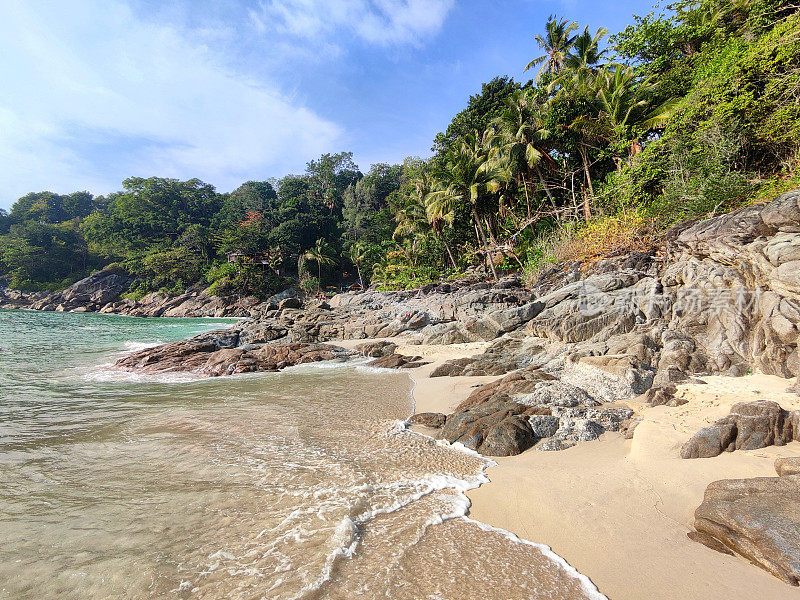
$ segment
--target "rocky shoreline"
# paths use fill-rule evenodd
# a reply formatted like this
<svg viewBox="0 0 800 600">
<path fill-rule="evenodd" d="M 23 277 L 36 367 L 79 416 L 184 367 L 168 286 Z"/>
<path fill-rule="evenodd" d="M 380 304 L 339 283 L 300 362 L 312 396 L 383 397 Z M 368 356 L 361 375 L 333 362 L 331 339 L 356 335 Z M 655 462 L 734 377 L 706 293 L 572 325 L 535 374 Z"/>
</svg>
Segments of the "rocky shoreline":
<svg viewBox="0 0 800 600">
<path fill-rule="evenodd" d="M 409 348 L 482 342 L 483 352 L 437 362 L 430 378 L 494 377 L 449 412 L 427 412 L 413 417 L 437 436 L 492 456 L 513 456 L 530 449 L 560 452 L 614 431 L 634 440 L 641 417 L 631 406 L 676 408 L 687 402 L 676 394 L 679 386 L 717 375 L 739 377 L 755 371 L 784 378 L 800 378 L 800 191 L 784 194 L 775 201 L 671 229 L 663 248 L 605 259 L 592 265 L 566 264 L 550 270 L 530 289 L 513 276 L 497 282 L 470 280 L 429 285 L 415 291 L 342 293 L 325 302 L 289 298 L 260 303 L 254 299 L 223 300 L 195 291 L 174 299 L 152 297 L 137 303 L 118 300 L 126 284 L 119 273 L 101 272 L 60 293 L 44 297 L 0 296 L 0 308 L 23 306 L 35 309 L 110 312 L 140 316 L 248 316 L 234 327 L 134 353 L 116 363 L 118 368 L 146 373 L 188 371 L 207 376 L 278 370 L 301 363 L 368 356 L 375 367 L 419 369 L 426 362 L 422 356 L 397 352 L 398 345 Z M 800 578 L 800 476 L 794 462 L 782 462 L 774 481 L 726 480 L 711 483 L 697 512 L 692 538 L 714 549 L 739 555 L 795 586 Z M 785 411 L 779 404 L 759 401 L 733 406 L 730 416 L 696 433 L 679 451 L 683 459 L 713 460 L 718 454 L 800 442 L 800 411 Z M 371 340 L 358 346 L 343 341 Z"/>
</svg>

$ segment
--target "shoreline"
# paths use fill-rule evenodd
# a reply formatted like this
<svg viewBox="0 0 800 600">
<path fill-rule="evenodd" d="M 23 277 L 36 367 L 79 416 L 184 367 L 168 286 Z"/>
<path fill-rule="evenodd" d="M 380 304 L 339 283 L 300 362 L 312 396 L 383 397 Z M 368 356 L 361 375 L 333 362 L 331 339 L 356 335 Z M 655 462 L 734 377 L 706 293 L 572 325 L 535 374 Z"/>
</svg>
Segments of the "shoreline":
<svg viewBox="0 0 800 600">
<path fill-rule="evenodd" d="M 631 441 L 612 431 L 597 439 L 559 452 L 539 452 L 533 449 L 512 457 L 495 457 L 485 471 L 489 481 L 466 493 L 471 505 L 466 517 L 529 542 L 548 547 L 611 600 L 672 599 L 725 600 L 786 600 L 800 597 L 800 589 L 790 586 L 742 558 L 721 554 L 689 539 L 693 515 L 708 484 L 723 478 L 775 477 L 774 459 L 785 456 L 800 456 L 800 443 L 725 454 L 711 459 L 684 460 L 678 456 L 680 445 L 701 427 L 726 414 L 733 402 L 772 398 L 786 408 L 800 408 L 800 397 L 787 391 L 793 381 L 769 375 L 755 374 L 737 378 L 719 376 L 701 378 L 707 383 L 680 384 L 678 393 L 690 401 L 681 407 L 647 407 L 634 399 L 627 403 L 644 417 Z M 496 380 L 502 376 L 429 378 L 430 372 L 446 359 L 480 353 L 482 343 L 445 346 L 398 345 L 397 352 L 419 354 L 431 363 L 408 371 L 414 383 L 414 412 L 450 412 L 473 391 L 473 386 Z M 434 438 L 437 430 L 410 424 L 412 430 Z M 364 343 L 370 339 L 335 343 Z"/>
</svg>

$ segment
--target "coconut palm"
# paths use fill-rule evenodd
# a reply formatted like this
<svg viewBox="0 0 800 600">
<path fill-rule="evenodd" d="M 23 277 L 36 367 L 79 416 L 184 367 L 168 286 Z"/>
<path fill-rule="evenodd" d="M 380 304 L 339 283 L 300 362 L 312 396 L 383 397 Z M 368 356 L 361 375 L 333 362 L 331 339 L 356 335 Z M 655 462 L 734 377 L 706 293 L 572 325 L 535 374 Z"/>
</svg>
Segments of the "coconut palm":
<svg viewBox="0 0 800 600">
<path fill-rule="evenodd" d="M 536 35 L 535 40 L 545 54 L 534 59 L 523 70 L 527 71 L 538 65 L 542 65 L 536 77 L 537 81 L 543 73 L 556 74 L 564 67 L 567 56 L 577 37 L 570 34 L 579 26 L 574 22 L 568 22 L 565 18 L 558 19 L 552 14 L 545 25 L 545 36 Z"/>
<path fill-rule="evenodd" d="M 451 250 L 444 233 L 444 229 L 446 225 L 452 223 L 454 215 L 452 208 L 445 203 L 437 202 L 431 195 L 435 183 L 433 178 L 428 172 L 423 172 L 422 175 L 413 182 L 413 186 L 414 194 L 424 203 L 427 220 L 433 232 L 441 238 L 453 268 L 457 270 L 457 265 L 455 261 Z"/>
<path fill-rule="evenodd" d="M 410 244 L 403 251 L 407 254 L 409 261 L 414 262 L 414 257 L 416 252 L 417 242 L 430 232 L 430 225 L 427 217 L 424 199 L 414 194 L 402 197 L 402 202 L 397 209 L 395 217 L 397 224 L 392 237 L 397 241 L 404 239 L 410 240 Z"/>
<path fill-rule="evenodd" d="M 493 150 L 493 157 L 497 163 L 510 170 L 510 176 L 520 178 L 527 198 L 528 175 L 535 172 L 550 202 L 555 206 L 555 201 L 548 185 L 543 171 L 556 163 L 546 150 L 545 143 L 550 134 L 543 121 L 543 108 L 535 99 L 532 91 L 520 90 L 506 98 L 506 107 L 494 121 L 495 136 L 499 143 Z M 528 203 L 528 216 L 530 219 L 530 203 Z"/>
<path fill-rule="evenodd" d="M 580 83 L 589 82 L 597 71 L 598 65 L 606 53 L 606 49 L 600 50 L 599 43 L 608 34 L 608 30 L 600 27 L 595 34 L 591 34 L 587 26 L 580 35 L 576 36 L 575 40 L 564 61 L 564 73 L 560 80 L 567 76 Z"/>
<path fill-rule="evenodd" d="M 350 246 L 348 254 L 350 258 L 355 265 L 357 269 L 359 280 L 362 290 L 365 288 L 361 270 L 361 263 L 366 257 L 366 246 L 361 242 L 355 242 Z"/>
<path fill-rule="evenodd" d="M 478 211 L 478 204 L 483 197 L 498 190 L 500 182 L 500 171 L 490 163 L 479 140 L 479 135 L 475 132 L 446 156 L 444 167 L 437 174 L 438 188 L 429 195 L 429 210 L 434 213 L 445 214 L 452 211 L 459 202 L 466 202 L 470 205 L 479 245 L 485 250 L 494 278 L 499 280 L 483 226 Z"/>
<path fill-rule="evenodd" d="M 321 288 L 321 268 L 322 264 L 329 265 L 335 264 L 331 248 L 323 238 L 318 238 L 314 246 L 308 249 L 301 255 L 304 260 L 310 260 L 316 262 L 318 266 L 318 292 Z"/>
<path fill-rule="evenodd" d="M 587 220 L 591 217 L 590 198 L 595 197 L 590 172 L 589 151 L 594 145 L 625 147 L 638 147 L 638 137 L 663 126 L 671 115 L 677 99 L 671 99 L 654 106 L 652 101 L 657 87 L 652 78 L 641 80 L 637 77 L 633 67 L 616 66 L 606 68 L 597 75 L 591 87 L 595 94 L 599 109 L 596 115 L 583 115 L 575 119 L 568 127 L 578 138 L 578 149 L 582 162 L 590 195 L 584 199 L 584 216 Z"/>
</svg>

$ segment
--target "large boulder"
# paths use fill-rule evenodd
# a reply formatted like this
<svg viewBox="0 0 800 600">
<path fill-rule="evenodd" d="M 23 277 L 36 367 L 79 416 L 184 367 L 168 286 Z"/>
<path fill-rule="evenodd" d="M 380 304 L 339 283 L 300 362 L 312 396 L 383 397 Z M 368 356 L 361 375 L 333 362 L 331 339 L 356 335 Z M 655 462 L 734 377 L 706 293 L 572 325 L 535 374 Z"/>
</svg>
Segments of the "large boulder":
<svg viewBox="0 0 800 600">
<path fill-rule="evenodd" d="M 460 442 L 469 448 L 489 456 L 506 456 L 518 454 L 534 445 L 538 440 L 526 417 L 537 414 L 536 409 L 516 403 L 507 398 L 500 397 L 490 401 L 478 403 L 458 411 L 448 416 L 440 434 L 451 443 Z"/>
<path fill-rule="evenodd" d="M 783 477 L 724 480 L 711 483 L 706 490 L 703 502 L 696 510 L 694 525 L 698 533 L 689 537 L 718 550 L 730 551 L 765 569 L 788 584 L 797 586 L 800 579 L 800 475 L 788 475 Z"/>
<path fill-rule="evenodd" d="M 793 440 L 800 440 L 800 411 L 785 412 L 775 401 L 756 401 L 734 404 L 729 415 L 700 430 L 682 446 L 680 454 L 684 459 L 713 457 L 725 452 L 731 452 L 737 450 L 753 450 L 772 445 L 782 446 Z"/>
</svg>

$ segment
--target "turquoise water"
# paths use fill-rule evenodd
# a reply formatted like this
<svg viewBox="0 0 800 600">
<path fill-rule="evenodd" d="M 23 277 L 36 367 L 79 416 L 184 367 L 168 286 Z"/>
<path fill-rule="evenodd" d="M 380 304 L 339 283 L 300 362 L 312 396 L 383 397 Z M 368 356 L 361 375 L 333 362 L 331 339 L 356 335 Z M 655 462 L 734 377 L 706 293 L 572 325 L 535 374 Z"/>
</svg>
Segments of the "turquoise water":
<svg viewBox="0 0 800 600">
<path fill-rule="evenodd" d="M 418 598 L 597 598 L 592 586 L 537 545 L 524 544 L 463 518 L 469 504 L 461 491 L 484 482 L 485 459 L 408 431 L 401 422 L 412 412 L 412 382 L 405 373 L 377 371 L 356 365 L 311 365 L 280 372 L 205 379 L 182 375 L 151 377 L 115 371 L 112 363 L 126 352 L 227 325 L 230 321 L 203 319 L 138 319 L 106 315 L 0 311 L 0 599 L 17 600 L 175 599 Z"/>
<path fill-rule="evenodd" d="M 186 338 L 199 333 L 233 324 L 236 319 L 146 319 L 102 314 L 79 314 L 14 310 L 0 311 L 0 451 L 30 444 L 46 444 L 69 441 L 74 436 L 89 435 L 96 430 L 116 424 L 127 415 L 135 414 L 158 395 L 159 389 L 150 382 L 120 384 L 104 379 L 113 379 L 106 366 L 125 353 L 148 346 Z"/>
</svg>

